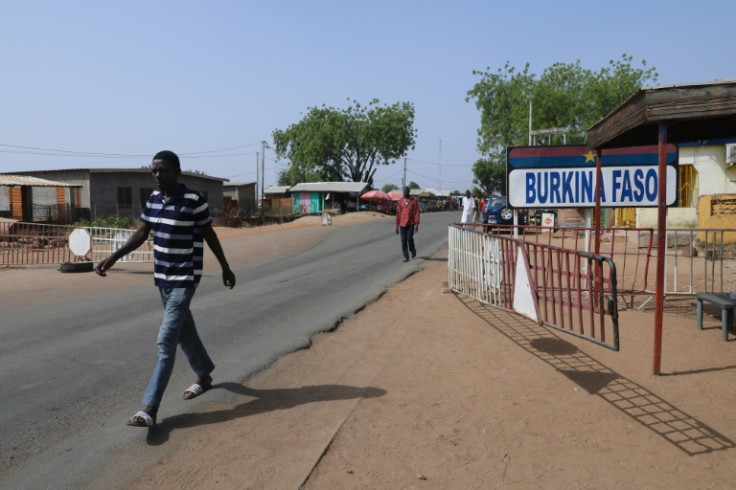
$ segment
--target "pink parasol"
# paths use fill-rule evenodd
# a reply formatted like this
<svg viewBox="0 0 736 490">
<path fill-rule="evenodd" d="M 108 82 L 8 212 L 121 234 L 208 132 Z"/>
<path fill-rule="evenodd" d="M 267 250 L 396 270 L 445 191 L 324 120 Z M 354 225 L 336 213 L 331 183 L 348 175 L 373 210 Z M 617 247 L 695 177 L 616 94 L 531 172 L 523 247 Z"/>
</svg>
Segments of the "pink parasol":
<svg viewBox="0 0 736 490">
<path fill-rule="evenodd" d="M 372 202 L 376 202 L 378 203 L 382 202 L 391 201 L 391 199 L 388 194 L 380 190 L 371 190 L 361 195 L 361 199 Z"/>
<path fill-rule="evenodd" d="M 398 201 L 402 199 L 403 198 L 403 194 L 401 192 L 393 190 L 393 191 L 388 192 L 388 194 L 391 200 L 396 201 Z"/>
</svg>

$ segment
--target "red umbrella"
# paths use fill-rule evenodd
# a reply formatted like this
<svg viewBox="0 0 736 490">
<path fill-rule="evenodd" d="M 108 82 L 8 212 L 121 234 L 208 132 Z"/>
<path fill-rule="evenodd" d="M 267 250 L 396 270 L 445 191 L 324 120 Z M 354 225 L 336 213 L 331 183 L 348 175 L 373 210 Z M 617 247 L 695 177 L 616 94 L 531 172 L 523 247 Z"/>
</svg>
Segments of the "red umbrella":
<svg viewBox="0 0 736 490">
<path fill-rule="evenodd" d="M 398 201 L 402 199 L 403 198 L 403 194 L 401 192 L 393 190 L 393 191 L 388 192 L 388 194 L 391 200 L 396 201 Z"/>
<path fill-rule="evenodd" d="M 371 190 L 361 195 L 361 199 L 372 202 L 382 202 L 391 201 L 391 197 L 386 193 L 380 190 Z"/>
</svg>

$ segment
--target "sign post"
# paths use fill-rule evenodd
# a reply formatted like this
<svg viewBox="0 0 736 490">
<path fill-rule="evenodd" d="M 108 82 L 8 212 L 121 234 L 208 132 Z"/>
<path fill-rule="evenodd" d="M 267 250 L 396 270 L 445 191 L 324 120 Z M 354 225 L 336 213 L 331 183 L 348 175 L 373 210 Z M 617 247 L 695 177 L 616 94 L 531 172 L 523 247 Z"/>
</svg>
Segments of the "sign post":
<svg viewBox="0 0 736 490">
<path fill-rule="evenodd" d="M 512 147 L 507 150 L 507 195 L 511 206 L 521 208 L 586 208 L 595 210 L 595 234 L 594 251 L 597 256 L 600 252 L 602 207 L 658 207 L 657 268 L 655 299 L 654 361 L 654 375 L 660 375 L 664 289 L 667 207 L 676 204 L 678 154 L 676 145 L 667 144 L 667 126 L 660 122 L 658 145 L 590 150 L 585 146 Z M 586 238 L 586 246 L 591 243 Z"/>
<path fill-rule="evenodd" d="M 653 373 L 659 376 L 661 366 L 662 334 L 664 292 L 666 239 L 666 232 L 667 210 L 665 194 L 667 190 L 667 183 L 665 179 L 660 186 L 658 196 L 658 219 L 657 242 L 657 266 L 655 300 L 654 343 L 654 358 Z M 658 173 L 660 177 L 666 172 L 667 125 L 659 123 L 658 152 Z"/>
</svg>

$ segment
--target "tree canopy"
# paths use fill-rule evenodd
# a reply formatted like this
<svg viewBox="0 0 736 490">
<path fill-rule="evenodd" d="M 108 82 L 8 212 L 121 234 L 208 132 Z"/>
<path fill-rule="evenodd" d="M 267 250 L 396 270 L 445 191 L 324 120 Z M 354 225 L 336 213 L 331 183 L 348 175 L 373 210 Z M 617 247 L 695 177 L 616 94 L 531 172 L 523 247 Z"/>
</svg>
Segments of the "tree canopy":
<svg viewBox="0 0 736 490">
<path fill-rule="evenodd" d="M 620 60 L 610 60 L 608 65 L 597 72 L 583 67 L 579 59 L 574 63 L 556 63 L 546 68 L 540 77 L 532 74 L 528 62 L 520 72 L 509 63 L 494 72 L 489 68 L 484 71 L 473 71 L 481 78 L 467 94 L 466 101 L 474 100 L 482 118 L 478 132 L 477 147 L 483 157 L 474 164 L 474 182 L 486 194 L 505 189 L 505 149 L 509 146 L 529 145 L 530 103 L 532 130 L 566 128 L 566 144 L 584 144 L 587 137 L 586 130 L 617 107 L 643 85 L 656 82 L 658 75 L 654 68 L 648 68 L 645 60 L 641 60 L 641 67 L 632 67 L 633 56 L 623 54 Z M 537 140 L 537 144 L 561 144 L 562 140 L 557 136 L 547 136 Z M 503 179 L 499 185 L 499 175 Z"/>
<path fill-rule="evenodd" d="M 309 108 L 302 120 L 284 130 L 274 130 L 273 137 L 277 157 L 290 159 L 290 167 L 281 175 L 290 185 L 317 180 L 367 182 L 372 188 L 374 175 L 379 165 L 389 165 L 404 155 L 415 146 L 416 131 L 414 127 L 414 105 L 409 102 L 398 102 L 392 105 L 379 105 L 379 100 L 375 99 L 364 106 L 353 100 L 345 110 L 326 106 Z"/>
</svg>

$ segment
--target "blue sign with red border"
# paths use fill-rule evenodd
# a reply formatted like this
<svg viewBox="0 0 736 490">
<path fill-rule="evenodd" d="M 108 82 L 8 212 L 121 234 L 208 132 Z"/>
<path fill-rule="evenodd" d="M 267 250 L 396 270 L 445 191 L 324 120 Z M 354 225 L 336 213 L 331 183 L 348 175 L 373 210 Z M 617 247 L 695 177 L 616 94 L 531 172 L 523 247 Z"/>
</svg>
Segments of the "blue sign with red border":
<svg viewBox="0 0 736 490">
<path fill-rule="evenodd" d="M 596 200 L 596 188 L 600 187 L 601 207 L 648 207 L 657 205 L 659 181 L 658 170 L 658 147 L 654 145 L 642 146 L 607 149 L 601 151 L 602 182 L 598 187 L 596 180 L 596 153 L 585 146 L 513 147 L 507 151 L 507 179 L 509 203 L 514 207 L 525 208 L 551 208 L 594 207 Z M 677 146 L 670 144 L 667 148 L 667 205 L 675 205 L 677 196 Z"/>
</svg>

